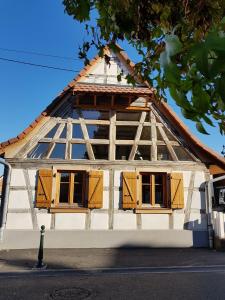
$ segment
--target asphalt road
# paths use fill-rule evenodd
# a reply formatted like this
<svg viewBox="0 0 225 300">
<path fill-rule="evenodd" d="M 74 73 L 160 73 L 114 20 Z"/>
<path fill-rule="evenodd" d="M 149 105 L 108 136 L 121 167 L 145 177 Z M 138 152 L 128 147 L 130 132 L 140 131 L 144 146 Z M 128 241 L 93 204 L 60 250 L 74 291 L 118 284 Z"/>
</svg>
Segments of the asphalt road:
<svg viewBox="0 0 225 300">
<path fill-rule="evenodd" d="M 123 299 L 138 299 L 170 299 L 182 300 L 189 299 L 212 299 L 214 300 L 225 299 L 225 265 L 220 266 L 170 267 L 136 268 L 100 269 L 94 269 L 89 271 L 59 270 L 35 272 L 30 271 L 17 273 L 2 273 L 0 276 L 0 299 L 5 300 L 12 300 L 16 299 L 27 300 L 49 300 L 62 300 L 97 299 L 101 300 L 114 299 L 118 300 Z"/>
</svg>

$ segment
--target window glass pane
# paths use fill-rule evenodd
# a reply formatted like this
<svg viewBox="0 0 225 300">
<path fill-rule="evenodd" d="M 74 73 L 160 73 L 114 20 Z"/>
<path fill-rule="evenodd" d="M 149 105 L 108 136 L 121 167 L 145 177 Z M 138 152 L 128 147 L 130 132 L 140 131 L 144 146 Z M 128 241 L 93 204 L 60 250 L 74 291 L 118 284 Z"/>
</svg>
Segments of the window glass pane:
<svg viewBox="0 0 225 300">
<path fill-rule="evenodd" d="M 64 172 L 60 174 L 61 179 L 60 180 L 60 187 L 59 202 L 62 203 L 68 203 L 69 189 L 70 174 L 65 172 L 64 174 Z"/>
<path fill-rule="evenodd" d="M 129 106 L 129 96 L 117 95 L 115 95 L 114 100 L 114 105 L 123 106 Z"/>
<path fill-rule="evenodd" d="M 116 139 L 119 140 L 134 140 L 136 134 L 137 128 L 137 126 L 118 126 L 117 124 L 116 129 Z"/>
<path fill-rule="evenodd" d="M 73 124 L 73 129 L 72 138 L 78 138 L 83 139 L 83 135 L 80 124 Z"/>
<path fill-rule="evenodd" d="M 170 141 L 175 141 L 176 140 L 173 134 L 165 127 L 163 127 L 163 129 L 167 137 Z"/>
<path fill-rule="evenodd" d="M 111 104 L 111 99 L 112 99 L 111 95 L 100 95 L 96 97 L 96 105 L 106 105 L 110 106 Z"/>
<path fill-rule="evenodd" d="M 83 117 L 84 119 L 99 120 L 109 120 L 109 113 L 108 111 L 104 111 L 90 110 L 82 110 Z"/>
<path fill-rule="evenodd" d="M 69 183 L 70 179 L 70 173 L 65 172 L 61 172 L 63 173 L 60 173 L 61 177 L 61 182 L 67 183 L 65 182 Z"/>
<path fill-rule="evenodd" d="M 73 199 L 73 203 L 76 203 L 82 206 L 83 202 L 83 188 L 84 173 L 80 172 L 78 172 L 74 174 L 74 190 Z"/>
<path fill-rule="evenodd" d="M 149 140 L 147 141 L 151 140 L 151 127 L 149 126 L 144 126 L 142 130 L 141 136 L 140 139 L 143 140 Z"/>
<path fill-rule="evenodd" d="M 150 112 L 147 112 L 145 122 L 151 122 L 150 116 Z"/>
<path fill-rule="evenodd" d="M 53 138 L 59 126 L 59 124 L 55 125 L 46 135 L 45 138 Z"/>
<path fill-rule="evenodd" d="M 178 160 L 183 161 L 193 161 L 193 158 L 191 156 L 183 147 L 179 146 L 173 146 L 173 148 L 177 156 Z"/>
<path fill-rule="evenodd" d="M 72 156 L 71 154 L 72 159 L 88 159 L 88 154 L 86 150 L 86 145 L 84 144 L 72 144 Z"/>
<path fill-rule="evenodd" d="M 56 143 L 52 152 L 50 156 L 50 158 L 56 159 L 54 158 L 64 159 L 65 157 L 65 149 L 66 145 L 65 144 L 57 143 Z"/>
<path fill-rule="evenodd" d="M 156 174 L 155 177 L 155 204 L 163 205 L 163 175 L 159 174 Z"/>
<path fill-rule="evenodd" d="M 140 119 L 141 113 L 139 112 L 117 112 L 116 115 L 116 120 L 119 121 L 139 121 Z"/>
<path fill-rule="evenodd" d="M 144 146 L 140 145 L 140 147 L 139 145 L 135 155 L 135 160 L 150 160 L 150 156 L 151 158 L 150 153 L 151 149 L 150 146 Z"/>
<path fill-rule="evenodd" d="M 61 134 L 60 133 L 60 138 L 61 138 L 65 139 L 66 137 L 67 130 L 67 126 L 65 123 L 65 125 Z"/>
<path fill-rule="evenodd" d="M 88 132 L 90 140 L 91 139 L 109 139 L 109 126 L 105 125 L 87 125 Z"/>
<path fill-rule="evenodd" d="M 101 159 L 108 160 L 109 146 L 107 145 L 92 145 L 93 150 L 95 158 L 96 159 Z"/>
<path fill-rule="evenodd" d="M 39 143 L 28 153 L 27 157 L 30 158 L 43 158 L 46 153 L 47 153 L 50 143 Z"/>
<path fill-rule="evenodd" d="M 163 141 L 163 139 L 161 134 L 157 126 L 156 128 L 157 136 L 157 140 Z"/>
<path fill-rule="evenodd" d="M 116 148 L 116 159 L 119 160 L 128 160 L 132 146 L 128 145 L 117 145 Z"/>
<path fill-rule="evenodd" d="M 79 105 L 94 105 L 94 95 L 86 94 L 82 95 L 79 95 Z"/>
<path fill-rule="evenodd" d="M 150 204 L 150 192 L 151 188 L 150 183 L 150 175 L 148 174 L 142 174 L 142 204 Z"/>
<path fill-rule="evenodd" d="M 161 146 L 157 146 L 157 159 L 160 160 L 172 160 L 172 159 L 167 148 L 167 146 L 163 146 L 163 145 Z"/>
<path fill-rule="evenodd" d="M 62 203 L 68 203 L 69 187 L 69 183 L 61 183 L 60 186 L 60 191 L 59 202 Z"/>
<path fill-rule="evenodd" d="M 76 120 L 79 119 L 80 116 L 79 115 L 77 109 L 73 109 L 72 111 L 71 118 L 76 119 Z"/>
</svg>

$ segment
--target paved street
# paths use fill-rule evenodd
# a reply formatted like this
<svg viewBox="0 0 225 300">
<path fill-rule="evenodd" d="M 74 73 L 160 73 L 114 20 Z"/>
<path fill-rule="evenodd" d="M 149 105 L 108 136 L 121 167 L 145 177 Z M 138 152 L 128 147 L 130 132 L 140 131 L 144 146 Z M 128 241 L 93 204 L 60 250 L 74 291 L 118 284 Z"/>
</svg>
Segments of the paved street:
<svg viewBox="0 0 225 300">
<path fill-rule="evenodd" d="M 225 253 L 206 249 L 65 249 L 55 250 L 47 249 L 45 253 L 45 258 L 48 268 L 40 271 L 32 270 L 36 256 L 36 251 L 28 250 L 0 251 L 0 299 L 25 299 L 45 299 L 54 299 L 58 300 L 67 299 L 141 299 L 225 299 Z"/>
</svg>

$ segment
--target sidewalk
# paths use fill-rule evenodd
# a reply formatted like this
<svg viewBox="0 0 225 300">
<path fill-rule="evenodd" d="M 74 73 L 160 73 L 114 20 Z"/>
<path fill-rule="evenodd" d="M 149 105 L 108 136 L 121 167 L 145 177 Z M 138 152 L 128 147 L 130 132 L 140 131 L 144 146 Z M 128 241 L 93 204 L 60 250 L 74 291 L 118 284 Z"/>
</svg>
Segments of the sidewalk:
<svg viewBox="0 0 225 300">
<path fill-rule="evenodd" d="M 63 270 L 67 269 L 74 270 L 79 270 L 95 268 L 118 268 L 153 267 L 172 267 L 176 266 L 180 267 L 187 266 L 210 266 L 221 265 L 225 266 L 225 253 L 207 249 L 194 249 L 190 248 L 180 249 L 157 249 L 149 248 L 143 249 L 137 248 L 139 249 L 44 249 L 44 261 L 47 265 L 47 270 Z M 0 251 L 0 273 L 11 272 L 20 272 L 32 270 L 32 269 L 37 261 L 37 250 L 29 250 L 4 250 Z"/>
</svg>

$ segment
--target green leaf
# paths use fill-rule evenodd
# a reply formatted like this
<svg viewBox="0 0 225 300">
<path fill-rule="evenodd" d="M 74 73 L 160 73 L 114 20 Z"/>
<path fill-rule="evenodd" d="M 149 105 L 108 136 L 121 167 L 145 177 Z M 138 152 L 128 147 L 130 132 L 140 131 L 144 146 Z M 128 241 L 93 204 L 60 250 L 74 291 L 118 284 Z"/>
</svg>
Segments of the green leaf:
<svg viewBox="0 0 225 300">
<path fill-rule="evenodd" d="M 224 103 L 225 103 L 225 74 L 223 74 L 223 76 L 219 79 L 216 81 L 216 89 Z"/>
<path fill-rule="evenodd" d="M 196 122 L 196 127 L 199 132 L 203 134 L 209 135 L 209 134 L 205 129 L 200 121 L 198 122 Z"/>
<path fill-rule="evenodd" d="M 210 98 L 207 92 L 202 89 L 204 88 L 200 85 L 195 85 L 192 90 L 193 91 L 192 98 L 193 107 L 198 111 L 202 113 L 206 113 L 207 112 L 209 108 Z"/>
<path fill-rule="evenodd" d="M 171 86 L 169 89 L 171 97 L 175 100 L 176 104 L 185 109 L 189 110 L 191 107 L 190 108 L 190 103 L 188 101 L 185 95 L 177 90 L 175 87 Z"/>
<path fill-rule="evenodd" d="M 202 117 L 207 124 L 213 127 L 215 127 L 215 126 L 210 118 L 205 115 L 202 116 Z"/>
</svg>

